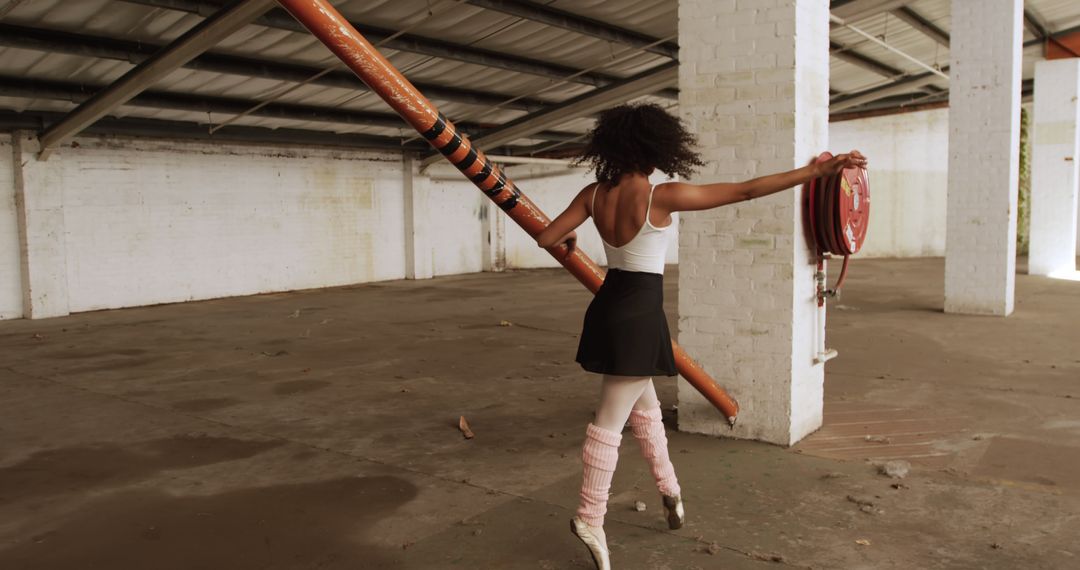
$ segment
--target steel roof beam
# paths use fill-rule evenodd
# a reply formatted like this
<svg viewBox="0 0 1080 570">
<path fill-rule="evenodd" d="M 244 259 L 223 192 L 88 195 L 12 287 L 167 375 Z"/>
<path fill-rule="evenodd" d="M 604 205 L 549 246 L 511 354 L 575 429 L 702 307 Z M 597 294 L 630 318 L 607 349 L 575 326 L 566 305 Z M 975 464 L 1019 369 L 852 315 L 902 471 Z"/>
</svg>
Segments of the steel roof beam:
<svg viewBox="0 0 1080 570">
<path fill-rule="evenodd" d="M 157 45 L 132 41 L 4 24 L 0 24 L 0 45 L 17 48 L 126 61 L 136 63 L 143 61 L 161 48 Z M 215 53 L 205 53 L 187 62 L 183 67 L 188 69 L 291 82 L 303 82 L 322 71 L 318 68 Z M 534 98 L 523 98 L 504 105 L 507 95 L 424 83 L 416 83 L 428 95 L 434 99 L 480 106 L 500 105 L 507 109 L 535 111 L 550 103 Z M 329 73 L 314 80 L 312 84 L 363 91 L 369 90 L 353 73 L 344 70 Z"/>
<path fill-rule="evenodd" d="M 897 95 L 901 95 L 918 87 L 930 85 L 937 79 L 934 73 L 920 73 L 913 76 L 905 76 L 888 83 L 853 93 L 844 93 L 835 95 L 829 104 L 829 109 L 836 111 L 862 106 L 877 100 Z M 1024 49 L 1042 43 L 1047 39 L 1052 40 L 1080 32 L 1080 25 L 1071 28 L 1055 31 L 1042 40 L 1036 39 L 1024 42 Z M 948 67 L 943 67 L 942 71 L 948 71 Z M 940 92 L 947 93 L 948 89 Z"/>
<path fill-rule="evenodd" d="M 891 78 L 903 75 L 904 71 L 888 65 L 868 56 L 851 49 L 844 45 L 834 41 L 830 41 L 830 54 L 834 57 L 885 77 Z"/>
<path fill-rule="evenodd" d="M 943 90 L 930 96 L 918 93 L 910 93 L 906 95 L 896 96 L 878 100 L 846 111 L 842 113 L 832 113 L 829 120 L 846 120 L 872 114 L 889 114 L 889 112 L 905 112 L 911 110 L 948 106 L 948 90 Z M 1034 79 L 1024 79 L 1021 85 L 1021 94 L 1024 99 L 1030 97 L 1034 91 Z"/>
<path fill-rule="evenodd" d="M 660 39 L 598 20 L 528 0 L 466 0 L 467 3 L 482 8 L 503 13 L 596 38 L 637 48 L 673 59 L 678 59 L 679 47 L 676 43 L 671 41 L 659 43 Z"/>
<path fill-rule="evenodd" d="M 201 123 L 140 118 L 125 118 L 105 117 L 84 130 L 83 134 L 132 136 L 143 137 L 192 139 L 213 142 L 246 142 L 284 144 L 294 147 L 298 144 L 308 144 L 355 148 L 367 148 L 400 151 L 417 151 L 427 147 L 422 142 L 403 146 L 399 138 L 353 133 L 336 133 L 303 129 L 239 126 L 213 134 L 208 133 L 209 125 Z M 33 111 L 19 112 L 0 110 L 0 129 L 40 129 L 62 119 L 63 113 Z"/>
<path fill-rule="evenodd" d="M 355 149 L 374 149 L 398 152 L 419 152 L 431 149 L 427 142 L 402 143 L 400 138 L 358 133 L 336 133 L 324 131 L 288 128 L 270 128 L 250 126 L 236 126 L 213 134 L 209 133 L 210 124 L 191 122 L 141 118 L 125 118 L 105 117 L 84 130 L 82 134 L 202 140 L 211 143 L 249 143 L 282 145 L 294 148 L 298 145 L 316 145 Z M 19 129 L 40 130 L 62 118 L 65 114 L 45 111 L 29 111 L 19 112 L 0 109 L 0 130 L 10 131 Z M 507 154 L 523 154 L 523 147 L 501 147 L 492 151 Z"/>
<path fill-rule="evenodd" d="M 1036 40 L 1043 41 L 1050 35 L 1047 24 L 1039 16 L 1026 7 L 1023 11 L 1023 19 L 1024 25 Z"/>
<path fill-rule="evenodd" d="M 526 57 L 508 54 L 502 51 L 484 49 L 406 33 L 401 35 L 392 30 L 355 22 L 349 22 L 372 43 L 384 42 L 385 48 L 457 61 L 519 73 L 529 74 L 552 79 L 562 79 L 578 73 L 580 69 Z M 131 3 L 198 14 L 202 14 L 222 4 L 222 0 L 122 0 Z M 253 22 L 261 26 L 307 34 L 307 30 L 286 12 L 279 8 L 270 11 Z M 578 75 L 572 78 L 572 82 L 599 87 L 618 81 L 619 77 L 603 73 L 591 72 Z"/>
<path fill-rule="evenodd" d="M 931 22 L 909 7 L 905 6 L 892 11 L 891 14 L 901 20 L 914 29 L 925 35 L 944 47 L 948 48 L 950 44 L 950 38 L 949 34 Z"/>
<path fill-rule="evenodd" d="M 918 88 L 929 85 L 940 80 L 939 76 L 933 73 L 928 72 L 915 75 L 909 75 L 887 84 L 835 97 L 830 103 L 830 110 L 835 112 L 855 107 L 874 101 L 896 95 L 901 95 Z M 947 72 L 948 66 L 941 70 Z"/>
<path fill-rule="evenodd" d="M 547 128 L 584 116 L 594 113 L 637 97 L 654 93 L 678 82 L 678 62 L 671 62 L 638 74 L 619 83 L 589 92 L 539 112 L 527 115 L 501 126 L 482 133 L 473 139 L 474 147 L 481 148 L 497 146 L 530 136 Z M 420 165 L 425 167 L 443 159 L 442 155 L 435 154 L 425 158 Z"/>
<path fill-rule="evenodd" d="M 399 128 L 405 126 L 398 114 L 348 110 L 339 108 L 281 103 L 272 103 L 252 112 L 252 116 L 290 120 L 320 122 L 386 128 Z M 148 108 L 227 114 L 235 114 L 249 109 L 257 102 L 246 99 L 148 90 L 129 100 L 126 105 Z M 0 76 L 0 96 L 83 102 L 101 87 L 68 82 L 26 79 L 20 77 Z M 543 131 L 532 135 L 538 139 L 555 142 L 561 142 L 581 136 L 577 133 L 552 131 Z M 466 132 L 477 132 L 492 128 L 488 125 L 474 123 L 465 123 L 459 126 Z"/>
<path fill-rule="evenodd" d="M 837 95 L 831 99 L 830 109 L 835 112 L 856 107 L 885 98 L 903 94 L 910 90 L 929 85 L 941 78 L 932 73 L 923 73 L 916 75 L 907 75 L 889 83 L 857 92 Z M 1046 38 L 1027 40 L 1022 46 L 1026 48 L 1041 44 L 1048 39 L 1051 40 L 1071 34 L 1080 32 L 1080 26 L 1071 28 L 1048 34 Z M 947 73 L 949 68 L 945 66 L 940 70 Z M 947 89 L 940 92 L 946 93 Z"/>
<path fill-rule="evenodd" d="M 935 74 L 945 80 L 949 80 L 949 76 L 939 70 L 936 64 L 932 65 L 928 64 L 904 51 L 886 42 L 881 38 L 871 34 L 853 25 L 834 15 L 830 15 L 830 20 L 833 24 L 853 32 L 871 42 L 899 56 L 931 73 Z"/>
<path fill-rule="evenodd" d="M 78 107 L 61 120 L 48 128 L 40 135 L 41 159 L 47 159 L 51 149 L 78 133 L 159 80 L 241 28 L 268 10 L 275 0 L 239 0 L 197 24 L 168 46 L 128 72 L 107 88 L 99 92 Z"/>
<path fill-rule="evenodd" d="M 835 16 L 848 21 L 855 21 L 900 8 L 915 1 L 913 0 L 832 0 L 830 8 L 830 12 Z"/>
<path fill-rule="evenodd" d="M 913 105 L 930 104 L 948 101 L 948 90 L 943 91 L 929 95 L 919 92 L 911 92 L 901 95 L 896 95 L 878 100 L 846 110 L 842 113 L 835 114 L 841 116 L 851 113 L 855 113 L 876 110 L 884 108 L 892 108 Z"/>
<path fill-rule="evenodd" d="M 858 92 L 841 94 L 832 98 L 830 108 L 834 112 L 863 106 L 875 101 L 902 94 L 919 87 L 927 86 L 936 80 L 936 75 L 929 73 L 906 76 L 893 82 Z M 1042 40 L 1036 39 L 1030 40 L 1024 43 L 1025 48 L 1038 45 L 1047 39 L 1051 39 L 1072 33 L 1080 32 L 1080 26 L 1052 33 Z M 943 67 L 942 71 L 947 72 L 949 67 Z M 948 89 L 939 91 L 943 94 L 948 92 Z"/>
<path fill-rule="evenodd" d="M 1046 37 L 1042 38 L 1037 38 L 1024 42 L 1023 47 L 1025 48 L 1041 44 L 1047 40 L 1053 40 L 1066 37 L 1080 32 L 1080 25 L 1069 28 L 1057 31 L 1058 32 L 1048 33 Z"/>
</svg>

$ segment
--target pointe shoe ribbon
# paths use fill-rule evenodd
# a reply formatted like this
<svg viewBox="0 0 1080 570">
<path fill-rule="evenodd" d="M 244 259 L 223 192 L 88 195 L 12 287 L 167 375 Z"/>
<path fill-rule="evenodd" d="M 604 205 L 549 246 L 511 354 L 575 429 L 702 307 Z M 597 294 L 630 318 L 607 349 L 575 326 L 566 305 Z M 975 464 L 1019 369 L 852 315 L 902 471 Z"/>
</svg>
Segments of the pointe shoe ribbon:
<svg viewBox="0 0 1080 570">
<path fill-rule="evenodd" d="M 611 570 L 610 557 L 606 542 L 601 540 L 598 536 L 594 534 L 588 524 L 583 521 L 578 517 L 574 517 L 571 521 L 571 532 L 576 536 L 587 546 L 596 564 L 597 570 Z"/>
</svg>

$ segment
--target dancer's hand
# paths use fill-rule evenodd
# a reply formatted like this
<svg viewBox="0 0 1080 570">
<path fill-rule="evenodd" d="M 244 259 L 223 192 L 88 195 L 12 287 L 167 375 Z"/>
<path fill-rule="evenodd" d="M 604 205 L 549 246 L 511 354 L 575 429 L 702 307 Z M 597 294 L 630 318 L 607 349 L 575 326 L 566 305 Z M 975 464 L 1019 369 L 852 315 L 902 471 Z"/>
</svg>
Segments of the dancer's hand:
<svg viewBox="0 0 1080 570">
<path fill-rule="evenodd" d="M 867 164 L 867 158 L 856 150 L 852 150 L 851 152 L 837 155 L 827 161 L 815 164 L 816 175 L 814 177 L 823 177 L 835 175 L 846 169 L 859 167 L 865 168 Z"/>
<path fill-rule="evenodd" d="M 557 245 L 565 245 L 567 248 L 567 257 L 573 254 L 576 248 L 577 235 L 575 231 L 572 231 L 565 236 L 563 238 Z"/>
</svg>

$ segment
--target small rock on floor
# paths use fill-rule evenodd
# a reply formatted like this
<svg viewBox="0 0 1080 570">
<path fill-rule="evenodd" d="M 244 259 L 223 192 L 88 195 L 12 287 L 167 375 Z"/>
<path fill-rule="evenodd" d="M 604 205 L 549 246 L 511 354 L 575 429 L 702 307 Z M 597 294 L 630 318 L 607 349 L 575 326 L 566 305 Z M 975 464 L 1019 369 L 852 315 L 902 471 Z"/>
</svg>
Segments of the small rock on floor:
<svg viewBox="0 0 1080 570">
<path fill-rule="evenodd" d="M 880 473 L 891 478 L 897 479 L 901 479 L 907 476 L 910 471 L 911 465 L 908 461 L 902 460 L 892 460 L 887 462 L 880 467 Z"/>
</svg>

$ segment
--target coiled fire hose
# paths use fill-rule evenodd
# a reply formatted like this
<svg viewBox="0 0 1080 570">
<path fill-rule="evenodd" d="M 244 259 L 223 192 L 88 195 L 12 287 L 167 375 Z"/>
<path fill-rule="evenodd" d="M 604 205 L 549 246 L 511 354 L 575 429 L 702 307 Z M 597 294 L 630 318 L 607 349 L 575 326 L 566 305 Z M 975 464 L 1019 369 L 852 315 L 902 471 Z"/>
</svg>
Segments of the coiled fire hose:
<svg viewBox="0 0 1080 570">
<path fill-rule="evenodd" d="M 849 168 L 835 175 L 813 179 L 808 183 L 804 198 L 804 204 L 809 241 L 815 245 L 815 255 L 817 259 L 817 299 L 819 308 L 824 305 L 826 298 L 837 298 L 847 275 L 850 256 L 858 252 L 865 241 L 868 226 L 870 203 L 868 176 L 865 168 Z M 843 256 L 843 264 L 835 288 L 826 289 L 824 263 L 832 255 Z M 815 161 L 819 163 L 833 159 L 832 153 L 824 152 Z"/>
</svg>

